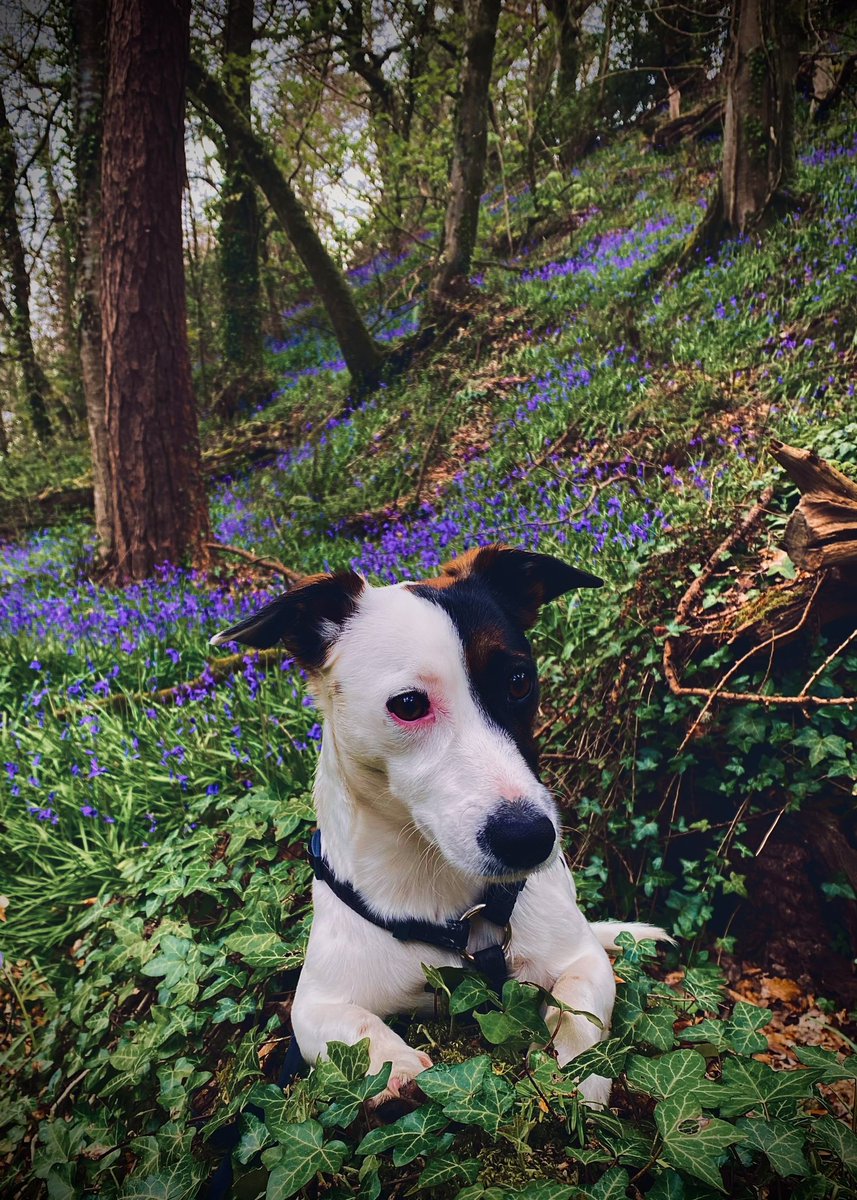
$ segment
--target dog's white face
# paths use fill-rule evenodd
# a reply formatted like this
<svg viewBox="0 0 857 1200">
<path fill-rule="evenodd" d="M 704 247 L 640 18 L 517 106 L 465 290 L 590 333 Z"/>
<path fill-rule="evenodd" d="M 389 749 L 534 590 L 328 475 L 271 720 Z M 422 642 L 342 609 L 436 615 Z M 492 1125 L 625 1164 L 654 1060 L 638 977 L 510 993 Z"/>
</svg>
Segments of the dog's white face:
<svg viewBox="0 0 857 1200">
<path fill-rule="evenodd" d="M 291 590 L 248 621 L 214 638 L 264 647 L 281 639 L 310 672 L 314 692 L 325 719 L 325 753 L 332 749 L 350 797 L 406 830 L 414 828 L 460 872 L 478 879 L 517 879 L 551 862 L 558 849 L 558 824 L 555 803 L 538 778 L 533 728 L 538 705 L 538 683 L 532 653 L 524 631 L 534 622 L 540 604 L 573 587 L 598 585 L 601 581 L 546 556 L 491 546 L 449 563 L 437 580 L 374 588 L 352 573 L 315 577 Z"/>
</svg>

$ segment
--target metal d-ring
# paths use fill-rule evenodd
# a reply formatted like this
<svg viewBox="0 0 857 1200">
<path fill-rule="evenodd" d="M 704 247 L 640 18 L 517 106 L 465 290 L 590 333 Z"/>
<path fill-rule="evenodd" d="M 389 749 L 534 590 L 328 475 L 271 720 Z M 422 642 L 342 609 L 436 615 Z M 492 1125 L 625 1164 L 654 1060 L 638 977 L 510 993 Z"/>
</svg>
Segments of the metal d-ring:
<svg viewBox="0 0 857 1200">
<path fill-rule="evenodd" d="M 468 909 L 460 916 L 459 920 L 463 922 L 471 920 L 479 915 L 488 905 L 483 902 L 475 905 Z M 511 924 L 509 922 L 504 926 L 503 937 L 500 948 L 504 956 L 510 944 L 512 935 Z M 460 953 L 461 958 L 467 962 L 471 962 L 475 961 L 475 955 L 464 948 Z"/>
</svg>

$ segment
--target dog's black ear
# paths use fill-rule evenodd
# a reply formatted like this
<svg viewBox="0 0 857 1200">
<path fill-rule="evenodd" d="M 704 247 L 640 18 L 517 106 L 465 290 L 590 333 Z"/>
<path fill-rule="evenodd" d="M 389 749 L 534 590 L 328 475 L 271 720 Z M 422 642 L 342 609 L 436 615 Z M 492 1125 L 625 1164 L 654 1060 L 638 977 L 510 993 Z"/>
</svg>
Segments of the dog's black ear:
<svg viewBox="0 0 857 1200">
<path fill-rule="evenodd" d="M 310 576 L 270 602 L 255 614 L 211 638 L 210 643 L 215 646 L 232 640 L 259 649 L 272 647 L 281 641 L 303 667 L 311 671 L 319 670 L 343 623 L 355 611 L 357 600 L 364 586 L 364 580 L 354 572 L 344 571 L 339 573 Z"/>
<path fill-rule="evenodd" d="M 478 577 L 484 580 L 497 596 L 506 611 L 526 630 L 536 622 L 540 607 L 567 592 L 579 588 L 595 588 L 603 586 L 603 579 L 568 564 L 552 556 L 495 544 L 475 550 L 445 565 L 442 571 L 454 581 L 468 577 Z"/>
</svg>

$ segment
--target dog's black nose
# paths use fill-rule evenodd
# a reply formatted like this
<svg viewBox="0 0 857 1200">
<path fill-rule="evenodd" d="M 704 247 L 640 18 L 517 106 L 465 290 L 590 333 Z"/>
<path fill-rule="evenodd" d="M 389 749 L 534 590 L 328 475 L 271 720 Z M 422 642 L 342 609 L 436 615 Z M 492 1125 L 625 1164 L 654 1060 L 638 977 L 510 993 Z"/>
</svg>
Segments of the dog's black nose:
<svg viewBox="0 0 857 1200">
<path fill-rule="evenodd" d="M 556 832 L 551 819 L 528 804 L 519 802 L 506 802 L 491 814 L 478 837 L 481 848 L 485 851 L 504 868 L 517 871 L 537 866 L 549 857 L 556 839 Z"/>
</svg>

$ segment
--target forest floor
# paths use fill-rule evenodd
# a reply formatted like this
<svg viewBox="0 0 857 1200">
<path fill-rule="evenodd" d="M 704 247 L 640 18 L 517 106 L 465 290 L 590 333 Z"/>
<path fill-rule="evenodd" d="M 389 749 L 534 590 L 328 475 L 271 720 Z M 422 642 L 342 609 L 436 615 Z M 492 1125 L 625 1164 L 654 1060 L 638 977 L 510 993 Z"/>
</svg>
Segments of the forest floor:
<svg viewBox="0 0 857 1200">
<path fill-rule="evenodd" d="M 0 571 L 0 804 L 5 872 L 0 906 L 6 1097 L 0 1140 L 15 1195 L 194 1196 L 208 1167 L 200 1142 L 253 1100 L 266 1114 L 241 1116 L 243 1195 L 287 1196 L 293 1160 L 332 1177 L 341 1194 L 403 1194 L 417 1184 L 433 1196 L 566 1196 L 853 1195 L 855 1075 L 845 1059 L 857 1036 L 857 981 L 854 974 L 856 712 L 711 702 L 672 693 L 663 676 L 664 639 L 676 641 L 684 683 L 795 696 L 809 677 L 822 699 L 855 695 L 857 658 L 841 623 L 813 619 L 783 646 L 754 656 L 740 640 L 705 641 L 698 621 L 769 608 L 800 577 L 778 548 L 796 492 L 765 450 L 771 438 L 813 448 L 857 476 L 856 142 L 852 130 L 830 128 L 802 148 L 800 215 L 678 277 L 664 263 L 699 218 L 718 148 L 692 145 L 660 158 L 629 137 L 596 153 L 561 189 L 486 198 L 483 241 L 496 263 L 508 228 L 522 238 L 542 211 L 573 213 L 560 234 L 538 239 L 475 277 L 461 336 L 353 409 L 342 363 L 304 305 L 270 355 L 282 384 L 267 405 L 224 430 L 212 416 L 203 424 L 216 559 L 207 572 L 165 567 L 157 579 L 117 591 L 100 586 L 93 569 L 93 533 L 86 513 L 64 508 L 86 497 L 85 446 L 17 458 L 0 486 L 0 523 L 12 526 L 28 511 L 48 512 L 54 522 L 7 543 Z M 655 965 L 629 947 L 616 968 L 626 983 L 605 1069 L 619 1076 L 612 1115 L 588 1127 L 562 1084 L 535 1064 L 536 1098 L 512 1063 L 533 1032 L 506 996 L 507 1038 L 492 1042 L 495 1119 L 457 1108 L 453 1134 L 431 1103 L 432 1141 L 416 1143 L 420 1178 L 398 1142 L 323 1142 L 298 1152 L 282 1129 L 321 1138 L 331 1097 L 302 1084 L 284 1108 L 259 1079 L 259 1062 L 280 1060 L 289 992 L 280 972 L 299 963 L 306 934 L 308 870 L 302 856 L 320 727 L 300 672 L 277 651 L 209 659 L 208 638 L 284 587 L 276 562 L 299 574 L 351 566 L 382 582 L 421 577 L 463 549 L 495 540 L 542 549 L 599 572 L 608 586 L 546 611 L 533 638 L 545 687 L 541 735 L 546 779 L 561 800 L 582 904 L 594 915 L 659 919 L 678 936 L 680 949 Z M 390 342 L 414 329 L 415 309 L 397 301 L 429 255 L 426 241 L 404 255 L 379 255 L 351 279 L 376 327 Z M 680 600 L 719 544 L 764 494 L 761 518 L 711 569 L 692 624 L 677 621 Z M 646 1075 L 640 1061 L 695 1071 L 703 1059 L 707 1076 L 679 1089 L 690 1102 L 666 1128 L 673 1084 Z M 804 1089 L 781 1095 L 753 1063 L 799 1075 Z M 823 826 L 854 851 L 831 861 L 814 833 Z M 444 1061 L 465 1067 L 453 1046 Z"/>
</svg>

